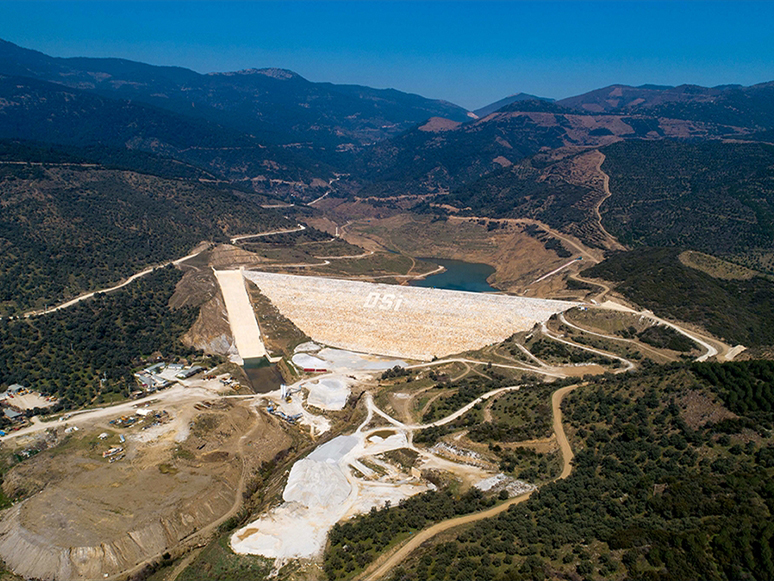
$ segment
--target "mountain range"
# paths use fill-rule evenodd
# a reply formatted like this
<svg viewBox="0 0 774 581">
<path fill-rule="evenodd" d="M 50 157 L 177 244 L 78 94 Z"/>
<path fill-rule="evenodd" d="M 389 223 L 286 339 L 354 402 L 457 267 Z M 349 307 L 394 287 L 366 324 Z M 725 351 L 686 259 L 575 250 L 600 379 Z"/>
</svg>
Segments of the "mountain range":
<svg viewBox="0 0 774 581">
<path fill-rule="evenodd" d="M 56 58 L 0 40 L 0 137 L 83 146 L 93 144 L 149 152 L 189 163 L 221 179 L 242 180 L 255 189 L 290 195 L 314 195 L 313 179 L 330 180 L 334 173 L 351 173 L 358 186 L 374 184 L 372 189 L 390 191 L 396 176 L 418 191 L 450 188 L 532 155 L 544 147 L 604 145 L 622 139 L 700 139 L 726 137 L 743 138 L 774 127 L 774 82 L 745 87 L 730 85 L 709 88 L 687 85 L 677 87 L 646 85 L 635 87 L 615 85 L 558 101 L 518 93 L 470 113 L 457 105 L 395 90 L 311 82 L 288 70 L 272 68 L 202 74 L 184 68 L 155 66 L 121 59 Z"/>
<path fill-rule="evenodd" d="M 85 224 L 81 204 L 62 204 L 61 193 L 83 186 L 101 192 L 90 199 L 106 201 L 116 191 L 138 216 L 145 197 L 164 188 L 159 179 L 208 185 L 185 190 L 200 206 L 209 195 L 234 204 L 235 225 L 254 212 L 256 193 L 262 202 L 303 204 L 327 194 L 332 201 L 401 199 L 402 209 L 440 214 L 447 212 L 498 218 L 530 216 L 573 234 L 592 246 L 617 247 L 609 233 L 629 245 L 684 245 L 742 256 L 773 247 L 774 199 L 770 177 L 774 158 L 774 100 L 774 81 L 750 86 L 726 85 L 710 88 L 696 86 L 614 85 L 556 101 L 520 92 L 472 112 L 450 103 L 388 89 L 311 82 L 291 71 L 273 68 L 202 74 L 184 68 L 155 66 L 121 59 L 56 58 L 0 40 L 0 164 L 11 164 L 0 175 L 6 225 L 25 219 L 29 201 L 19 202 L 26 187 L 46 192 L 37 214 L 53 213 L 62 224 L 72 217 Z M 89 169 L 90 174 L 47 169 L 45 175 L 19 173 L 12 165 L 27 162 L 46 165 L 46 159 Z M 22 261 L 24 243 L 35 231 L 13 228 L 13 236 L 0 234 L 0 245 Z M 193 214 L 187 226 L 191 233 L 208 232 L 210 238 L 226 235 L 229 225 L 214 225 L 203 214 Z M 600 176 L 604 170 L 617 197 L 605 205 Z M 700 212 L 708 203 L 724 210 L 723 218 L 713 221 Z M 260 213 L 261 220 L 250 222 L 252 228 L 282 220 Z M 137 259 L 126 257 L 127 264 L 138 265 L 149 261 L 146 247 Z M 117 217 L 92 229 L 114 230 Z M 180 248 L 165 243 L 159 247 L 171 256 Z M 74 285 L 72 292 L 92 287 L 91 280 Z M 115 172 L 154 176 L 150 182 Z M 15 291 L 9 290 L 3 300 L 13 305 Z"/>
</svg>

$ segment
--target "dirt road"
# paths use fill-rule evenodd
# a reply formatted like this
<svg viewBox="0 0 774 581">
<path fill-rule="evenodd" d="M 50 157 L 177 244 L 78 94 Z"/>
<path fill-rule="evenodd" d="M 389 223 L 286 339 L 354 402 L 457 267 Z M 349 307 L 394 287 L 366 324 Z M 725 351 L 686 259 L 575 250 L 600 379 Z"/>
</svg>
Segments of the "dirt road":
<svg viewBox="0 0 774 581">
<path fill-rule="evenodd" d="M 436 524 L 411 537 L 408 542 L 403 545 L 396 551 L 390 555 L 378 560 L 362 574 L 357 578 L 371 581 L 386 578 L 390 571 L 394 568 L 426 541 L 438 534 L 453 528 L 495 516 L 507 510 L 512 506 L 526 501 L 535 491 L 532 491 L 509 500 L 488 510 L 447 520 Z M 564 396 L 583 384 L 577 384 L 557 390 L 552 396 L 553 420 L 553 426 L 562 455 L 563 461 L 563 469 L 557 480 L 566 478 L 571 472 L 572 468 L 571 463 L 573 454 L 562 425 L 561 403 Z"/>
<path fill-rule="evenodd" d="M 528 285 L 535 284 L 544 280 L 560 272 L 566 268 L 576 263 L 577 263 L 578 259 L 576 258 L 563 265 L 556 269 L 548 273 L 543 275 Z"/>
<path fill-rule="evenodd" d="M 562 417 L 561 404 L 564 396 L 586 383 L 568 386 L 555 391 L 552 395 L 553 429 L 556 436 L 557 442 L 562 453 L 563 465 L 562 471 L 556 480 L 561 480 L 566 478 L 570 475 L 572 468 L 571 462 L 574 456 L 570 445 L 565 433 L 562 422 Z"/>
<path fill-rule="evenodd" d="M 253 238 L 263 237 L 288 233 L 291 233 L 305 230 L 306 228 L 303 224 L 298 224 L 296 228 L 279 230 L 273 231 L 254 234 L 249 234 L 236 236 L 231 238 L 230 242 L 233 244 L 241 240 Z"/>
<path fill-rule="evenodd" d="M 611 292 L 611 287 L 604 283 L 598 280 L 593 280 L 582 277 L 580 274 L 573 274 L 568 277 L 583 283 L 584 283 L 599 287 L 603 290 L 592 298 L 591 297 L 590 302 L 598 304 L 602 303 L 604 298 L 607 294 Z"/>
<path fill-rule="evenodd" d="M 91 298 L 99 293 L 110 293 L 126 286 L 132 282 L 151 273 L 156 269 L 171 265 L 178 265 L 197 256 L 206 250 L 210 248 L 210 243 L 202 243 L 190 254 L 181 258 L 162 263 L 148 268 L 131 276 L 119 283 L 111 287 L 97 290 L 80 296 L 47 310 L 42 310 L 30 311 L 24 314 L 24 317 L 29 317 L 52 313 L 72 306 L 84 300 Z M 231 243 L 246 239 L 300 231 L 307 228 L 303 225 L 299 224 L 296 228 L 254 234 L 242 235 L 232 238 Z"/>
<path fill-rule="evenodd" d="M 434 361 L 406 366 L 406 369 L 412 369 L 436 366 L 451 363 L 459 363 L 477 365 L 490 365 L 493 367 L 530 372 L 558 378 L 562 378 L 566 376 L 557 370 L 551 371 L 531 366 L 527 364 L 519 365 L 511 365 L 496 363 L 485 361 L 479 361 L 462 358 L 450 358 L 446 359 L 441 359 Z"/>
<path fill-rule="evenodd" d="M 128 400 L 112 406 L 70 412 L 70 416 L 66 421 L 58 422 L 37 422 L 32 425 L 2 437 L 2 442 L 39 432 L 58 425 L 78 426 L 107 418 L 124 414 L 129 415 L 134 414 L 137 408 L 144 404 L 152 402 L 158 406 L 208 400 L 218 396 L 214 392 L 198 387 L 190 387 L 179 383 L 170 388 L 135 400 Z"/>
<path fill-rule="evenodd" d="M 564 313 L 559 314 L 559 320 L 564 324 L 583 333 L 618 342 L 629 343 L 644 351 L 648 352 L 655 356 L 664 358 L 670 361 L 676 361 L 677 357 L 672 357 L 658 351 L 638 341 L 628 339 L 618 336 L 604 334 L 586 329 L 575 324 L 567 320 Z"/>
<path fill-rule="evenodd" d="M 626 250 L 626 247 L 619 243 L 616 238 L 609 233 L 604 227 L 602 223 L 602 219 L 600 211 L 601 206 L 612 194 L 609 188 L 609 175 L 601 169 L 605 159 L 605 155 L 601 152 L 597 150 L 599 157 L 596 170 L 603 177 L 603 185 L 604 195 L 596 205 L 595 204 L 594 210 L 598 223 L 599 229 L 607 241 L 610 248 L 616 250 Z"/>
<path fill-rule="evenodd" d="M 587 247 L 582 242 L 556 230 L 544 223 L 537 220 L 525 218 L 509 218 L 505 219 L 499 219 L 496 221 L 509 223 L 535 225 L 539 227 L 555 237 L 565 242 L 581 254 L 584 258 L 589 260 L 595 264 L 600 263 L 603 258 L 602 252 L 595 254 Z M 483 217 L 462 217 L 450 216 L 448 221 L 471 221 L 488 220 L 491 218 Z"/>
<path fill-rule="evenodd" d="M 210 247 L 210 243 L 203 243 L 197 247 L 194 252 L 181 258 L 153 266 L 131 276 L 120 283 L 111 287 L 94 291 L 80 296 L 50 309 L 45 310 L 31 311 L 24 314 L 24 317 L 29 317 L 52 313 L 70 307 L 99 293 L 109 293 L 124 287 L 136 280 L 149 274 L 158 268 L 162 268 L 169 265 L 177 265 L 183 262 L 199 255 Z"/>
<path fill-rule="evenodd" d="M 561 338 L 549 330 L 544 321 L 541 325 L 541 329 L 544 335 L 549 338 L 560 343 L 598 355 L 603 357 L 615 359 L 623 363 L 625 367 L 612 372 L 616 374 L 630 371 L 636 368 L 636 366 L 632 361 L 608 352 L 582 345 L 581 344 L 565 340 Z"/>
</svg>

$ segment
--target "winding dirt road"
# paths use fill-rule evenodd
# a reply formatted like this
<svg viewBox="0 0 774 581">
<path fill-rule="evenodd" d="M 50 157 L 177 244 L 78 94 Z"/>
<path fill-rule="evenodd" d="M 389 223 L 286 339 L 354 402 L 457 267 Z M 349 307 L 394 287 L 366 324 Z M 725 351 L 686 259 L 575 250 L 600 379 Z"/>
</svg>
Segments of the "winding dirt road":
<svg viewBox="0 0 774 581">
<path fill-rule="evenodd" d="M 613 335 L 608 335 L 589 330 L 567 320 L 564 312 L 559 315 L 559 320 L 564 324 L 583 333 L 618 342 L 633 344 L 638 348 L 648 352 L 658 357 L 662 357 L 671 361 L 676 361 L 677 357 L 672 357 L 658 351 L 640 342 Z"/>
<path fill-rule="evenodd" d="M 626 250 L 626 247 L 624 246 L 604 228 L 600 211 L 602 205 L 612 194 L 609 187 L 609 183 L 610 179 L 608 174 L 602 170 L 602 166 L 605 160 L 605 156 L 601 151 L 597 150 L 599 157 L 596 170 L 603 177 L 603 185 L 604 195 L 594 207 L 595 216 L 596 216 L 600 232 L 601 232 L 607 241 L 610 248 L 616 250 Z"/>
<path fill-rule="evenodd" d="M 80 296 L 47 310 L 43 310 L 31 311 L 24 314 L 25 318 L 56 312 L 60 310 L 68 308 L 84 300 L 91 298 L 97 294 L 102 293 L 110 293 L 126 286 L 132 282 L 151 273 L 155 270 L 170 265 L 178 265 L 183 262 L 197 256 L 209 248 L 211 244 L 207 243 L 199 245 L 194 252 L 181 258 L 156 265 L 148 268 L 129 277 L 120 283 L 108 288 L 100 289 Z"/>
<path fill-rule="evenodd" d="M 512 506 L 525 502 L 535 491 L 515 497 L 501 504 L 481 512 L 461 516 L 443 521 L 421 531 L 392 553 L 378 560 L 356 579 L 374 581 L 386 578 L 390 571 L 403 561 L 415 550 L 424 543 L 438 534 L 453 528 L 495 516 L 507 510 Z M 563 468 L 556 480 L 567 478 L 571 474 L 573 453 L 563 428 L 561 410 L 561 403 L 564 396 L 583 384 L 576 384 L 556 390 L 552 396 L 553 420 L 553 428 L 563 457 Z"/>
<path fill-rule="evenodd" d="M 614 370 L 613 373 L 616 374 L 627 372 L 636 368 L 636 365 L 632 361 L 608 352 L 582 345 L 581 344 L 565 340 L 549 330 L 544 321 L 541 325 L 541 329 L 544 335 L 553 340 L 584 351 L 590 352 L 603 357 L 612 358 L 621 362 L 626 366 L 623 368 Z"/>
<path fill-rule="evenodd" d="M 158 264 L 147 268 L 127 278 L 121 282 L 111 287 L 96 290 L 79 296 L 73 299 L 46 310 L 37 310 L 24 313 L 25 318 L 51 313 L 71 307 L 100 293 L 104 294 L 113 292 L 126 286 L 134 281 L 151 273 L 155 270 L 170 265 L 178 265 L 197 256 L 211 247 L 211 243 L 206 242 L 201 244 L 190 254 L 181 258 Z M 299 224 L 296 228 L 253 234 L 242 235 L 231 238 L 231 243 L 246 239 L 300 231 L 306 229 L 305 225 Z"/>
<path fill-rule="evenodd" d="M 520 365 L 512 365 L 497 363 L 486 361 L 480 361 L 462 358 L 448 358 L 434 361 L 405 366 L 406 369 L 415 369 L 443 365 L 449 363 L 459 363 L 477 365 L 490 365 L 493 367 L 523 371 L 540 374 L 552 377 L 563 378 L 567 376 L 556 369 L 548 368 L 543 369 L 526 364 Z"/>
</svg>

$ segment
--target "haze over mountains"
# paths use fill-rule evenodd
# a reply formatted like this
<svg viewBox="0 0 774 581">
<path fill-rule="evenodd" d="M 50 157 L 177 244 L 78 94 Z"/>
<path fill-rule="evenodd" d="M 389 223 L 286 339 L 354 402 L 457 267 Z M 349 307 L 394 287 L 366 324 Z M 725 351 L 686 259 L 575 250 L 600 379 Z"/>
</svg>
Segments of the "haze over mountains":
<svg viewBox="0 0 774 581">
<path fill-rule="evenodd" d="M 377 188 L 388 189 L 396 174 L 408 174 L 408 181 L 422 183 L 420 189 L 449 188 L 534 154 L 544 147 L 603 145 L 621 139 L 744 137 L 774 126 L 774 82 L 747 87 L 725 86 L 712 88 L 615 85 L 556 102 L 520 93 L 477 110 L 473 121 L 465 110 L 450 103 L 388 89 L 310 82 L 289 70 L 259 69 L 203 75 L 184 68 L 154 66 L 120 59 L 56 58 L 0 40 L 0 137 L 82 146 L 97 144 L 117 148 L 152 152 L 190 163 L 220 178 L 249 180 L 259 190 L 268 191 L 271 179 L 311 184 L 315 177 L 328 181 L 335 172 L 354 173 L 354 179 L 383 184 Z M 433 117 L 450 120 L 442 126 L 423 123 Z"/>
</svg>

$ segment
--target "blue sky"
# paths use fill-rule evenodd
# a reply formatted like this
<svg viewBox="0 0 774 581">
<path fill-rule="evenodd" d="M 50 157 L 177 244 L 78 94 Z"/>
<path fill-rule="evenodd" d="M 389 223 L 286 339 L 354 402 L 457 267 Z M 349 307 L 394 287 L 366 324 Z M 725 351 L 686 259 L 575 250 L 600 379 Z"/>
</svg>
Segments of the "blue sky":
<svg viewBox="0 0 774 581">
<path fill-rule="evenodd" d="M 545 2 L 203 2 L 16 2 L 0 1 L 0 38 L 56 56 L 115 56 L 156 64 L 184 66 L 202 72 L 268 67 L 288 68 L 313 81 L 363 84 L 381 88 L 390 87 L 475 108 L 520 91 L 558 99 L 611 84 L 751 84 L 774 80 L 774 2 Z"/>
</svg>

